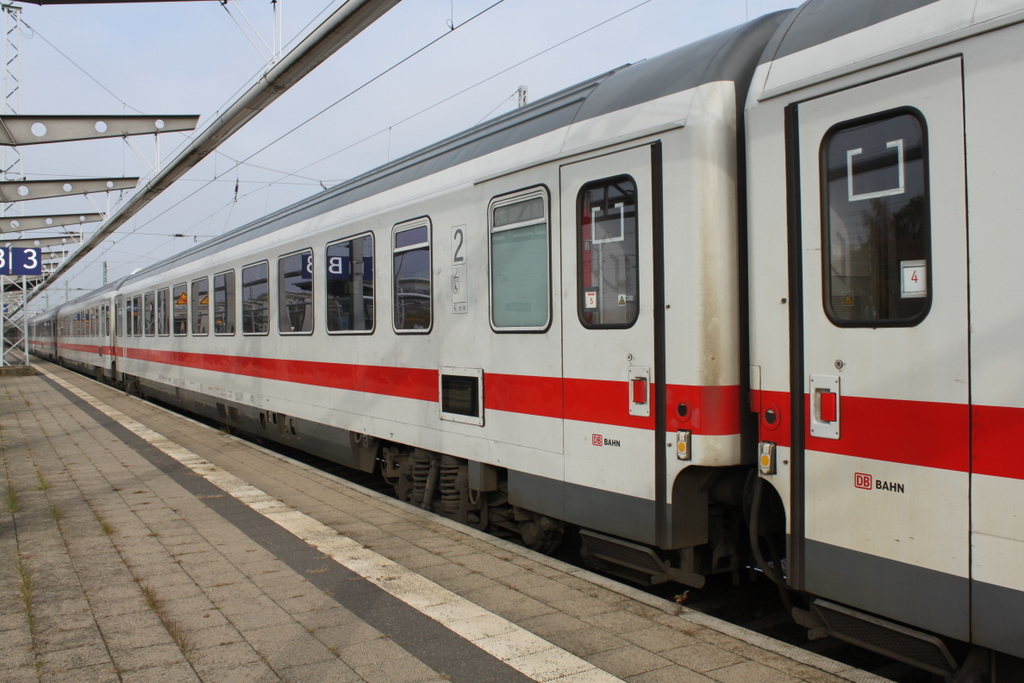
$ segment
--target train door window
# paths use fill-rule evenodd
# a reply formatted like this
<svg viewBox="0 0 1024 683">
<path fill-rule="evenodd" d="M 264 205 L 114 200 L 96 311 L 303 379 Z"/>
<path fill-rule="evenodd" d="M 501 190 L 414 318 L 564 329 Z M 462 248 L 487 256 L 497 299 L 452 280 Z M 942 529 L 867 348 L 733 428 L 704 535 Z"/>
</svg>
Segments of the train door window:
<svg viewBox="0 0 1024 683">
<path fill-rule="evenodd" d="M 303 333 L 311 333 L 313 329 L 313 256 L 310 250 L 281 257 L 278 260 L 278 280 L 279 294 L 278 299 L 279 331 L 286 334 Z"/>
<path fill-rule="evenodd" d="M 173 306 L 172 316 L 173 326 L 173 334 L 176 336 L 183 336 L 187 334 L 188 326 L 188 301 L 187 286 L 184 282 L 173 286 L 172 292 Z"/>
<path fill-rule="evenodd" d="M 919 111 L 906 108 L 836 125 L 825 135 L 821 150 L 823 254 L 823 304 L 831 323 L 843 327 L 913 326 L 924 320 L 931 304 L 930 233 L 926 127 Z"/>
<path fill-rule="evenodd" d="M 233 270 L 214 275 L 214 328 L 215 334 L 233 335 L 235 331 L 235 274 Z"/>
<path fill-rule="evenodd" d="M 419 219 L 395 226 L 393 233 L 393 324 L 396 332 L 429 332 L 432 326 L 430 235 L 430 224 L 428 219 Z"/>
<path fill-rule="evenodd" d="M 209 280 L 206 276 L 192 281 L 191 287 L 192 317 L 192 335 L 203 336 L 209 334 Z"/>
<path fill-rule="evenodd" d="M 637 216 L 637 191 L 635 181 L 627 175 L 585 184 L 580 190 L 577 207 L 578 223 L 578 313 L 581 323 L 588 328 L 627 328 L 635 323 L 639 314 L 639 282 Z"/>
<path fill-rule="evenodd" d="M 100 319 L 101 323 L 101 330 L 100 332 L 101 336 L 105 337 L 109 336 L 109 304 L 104 304 L 101 308 L 101 315 Z"/>
<path fill-rule="evenodd" d="M 243 334 L 255 334 L 266 335 L 269 330 L 269 265 L 267 261 L 243 267 L 241 280 L 242 288 L 242 306 Z"/>
<path fill-rule="evenodd" d="M 115 330 L 116 336 L 121 337 L 124 333 L 124 302 L 123 297 L 120 296 L 115 299 Z"/>
<path fill-rule="evenodd" d="M 528 193 L 493 200 L 489 211 L 490 225 L 491 322 L 493 329 L 506 331 L 545 330 L 549 324 L 550 290 L 549 263 L 549 243 L 546 204 L 546 193 L 542 190 L 535 190 Z"/>
<path fill-rule="evenodd" d="M 137 295 L 133 297 L 132 304 L 132 335 L 137 337 L 142 335 L 142 295 Z"/>
<path fill-rule="evenodd" d="M 326 251 L 326 293 L 327 327 L 329 333 L 352 332 L 372 332 L 374 325 L 374 246 L 372 233 L 328 245 Z"/>
<path fill-rule="evenodd" d="M 156 297 L 155 292 L 150 291 L 144 295 L 144 330 L 145 336 L 154 336 L 155 332 L 156 314 Z"/>
<path fill-rule="evenodd" d="M 170 324 L 170 312 L 169 308 L 170 298 L 170 291 L 167 287 L 157 292 L 157 334 L 161 336 L 165 336 L 169 334 Z"/>
</svg>

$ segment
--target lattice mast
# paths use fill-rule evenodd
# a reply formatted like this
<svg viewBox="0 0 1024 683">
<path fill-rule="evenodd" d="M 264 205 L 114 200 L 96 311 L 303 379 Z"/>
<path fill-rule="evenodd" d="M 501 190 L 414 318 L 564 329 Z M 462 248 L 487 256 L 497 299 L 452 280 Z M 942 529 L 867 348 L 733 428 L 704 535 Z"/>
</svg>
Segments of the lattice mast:
<svg viewBox="0 0 1024 683">
<path fill-rule="evenodd" d="M 8 360 L 8 352 L 20 349 L 23 355 L 22 363 L 29 365 L 27 318 L 27 279 L 22 275 L 19 282 L 17 277 L 0 276 L 0 349 L 0 367 L 18 363 L 16 359 Z M 3 16 L 3 115 L 19 115 L 22 108 L 22 87 L 21 39 L 22 35 L 21 8 L 8 2 L 0 5 Z M 2 170 L 2 181 L 23 179 L 21 151 L 16 147 L 3 146 L 0 150 L 0 166 Z M 8 316 L 8 310 L 14 308 L 14 302 L 19 299 L 21 313 L 20 322 L 14 322 Z M 13 206 L 13 203 L 0 203 L 0 215 L 7 216 Z"/>
</svg>

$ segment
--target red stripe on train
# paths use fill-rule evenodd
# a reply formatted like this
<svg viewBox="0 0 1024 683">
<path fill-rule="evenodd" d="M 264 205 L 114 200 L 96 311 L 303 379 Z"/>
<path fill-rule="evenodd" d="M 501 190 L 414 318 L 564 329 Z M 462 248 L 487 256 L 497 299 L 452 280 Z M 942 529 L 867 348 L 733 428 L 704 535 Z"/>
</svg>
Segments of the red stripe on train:
<svg viewBox="0 0 1024 683">
<path fill-rule="evenodd" d="M 843 396 L 840 400 L 840 439 L 834 440 L 811 437 L 807 428 L 804 435 L 807 449 L 897 463 L 1024 480 L 1024 461 L 1014 455 L 1024 426 L 1024 408 L 1018 408 L 925 402 Z M 787 447 L 791 446 L 789 395 L 783 392 L 762 391 L 759 438 Z M 769 406 L 775 406 L 780 412 L 777 429 L 768 428 L 763 415 Z M 809 397 L 804 395 L 804 411 L 809 410 Z"/>
<path fill-rule="evenodd" d="M 117 354 L 126 358 L 216 372 L 420 400 L 438 403 L 438 374 L 437 370 L 298 361 L 126 348 L 120 347 Z M 633 417 L 629 415 L 629 385 L 625 382 L 557 378 L 485 373 L 484 401 L 485 409 L 643 429 L 654 429 L 654 417 Z M 701 387 L 669 385 L 667 426 L 669 430 L 688 429 L 699 435 L 726 435 L 739 433 L 740 387 Z M 678 417 L 677 406 L 684 402 L 688 408 L 686 418 Z"/>
</svg>

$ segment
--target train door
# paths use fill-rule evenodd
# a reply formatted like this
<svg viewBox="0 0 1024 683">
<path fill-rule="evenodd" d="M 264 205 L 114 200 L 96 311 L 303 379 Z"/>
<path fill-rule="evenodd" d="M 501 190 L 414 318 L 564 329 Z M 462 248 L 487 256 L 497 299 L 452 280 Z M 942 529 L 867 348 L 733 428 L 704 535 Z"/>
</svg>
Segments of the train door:
<svg viewBox="0 0 1024 683">
<path fill-rule="evenodd" d="M 791 106 L 787 112 L 791 170 L 798 178 L 799 212 L 791 221 L 791 258 L 802 262 L 801 298 L 794 329 L 793 392 L 803 398 L 803 430 L 794 434 L 797 463 L 794 503 L 802 497 L 802 564 L 803 588 L 808 592 L 957 638 L 969 639 L 970 395 L 963 94 L 960 59 L 952 59 Z"/>
<path fill-rule="evenodd" d="M 646 145 L 560 167 L 562 258 L 563 398 L 565 463 L 566 519 L 590 529 L 647 543 L 655 543 L 658 502 L 655 457 L 660 439 L 655 431 L 656 393 L 663 385 L 661 364 L 656 357 L 655 326 L 657 300 L 655 255 L 662 253 L 654 239 L 660 219 L 660 144 Z"/>
</svg>

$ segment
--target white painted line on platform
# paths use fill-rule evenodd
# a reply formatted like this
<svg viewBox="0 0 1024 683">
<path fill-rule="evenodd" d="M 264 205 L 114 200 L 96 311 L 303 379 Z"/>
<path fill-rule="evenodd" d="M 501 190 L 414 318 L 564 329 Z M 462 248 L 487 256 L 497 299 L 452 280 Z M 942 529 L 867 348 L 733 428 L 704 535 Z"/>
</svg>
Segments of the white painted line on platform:
<svg viewBox="0 0 1024 683">
<path fill-rule="evenodd" d="M 576 681 L 590 683 L 611 683 L 622 680 L 379 554 L 362 546 L 350 538 L 291 507 L 138 422 L 43 368 L 36 365 L 36 370 L 241 502 L 390 594 L 433 619 L 504 663 L 540 683 Z"/>
</svg>

